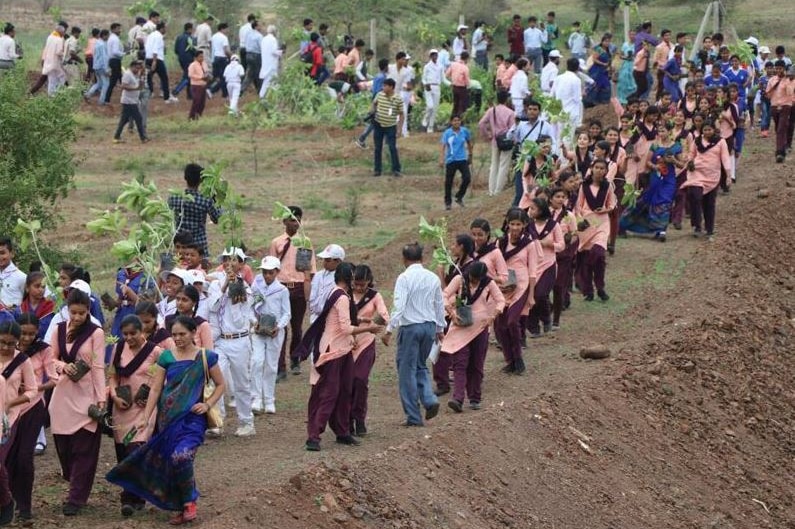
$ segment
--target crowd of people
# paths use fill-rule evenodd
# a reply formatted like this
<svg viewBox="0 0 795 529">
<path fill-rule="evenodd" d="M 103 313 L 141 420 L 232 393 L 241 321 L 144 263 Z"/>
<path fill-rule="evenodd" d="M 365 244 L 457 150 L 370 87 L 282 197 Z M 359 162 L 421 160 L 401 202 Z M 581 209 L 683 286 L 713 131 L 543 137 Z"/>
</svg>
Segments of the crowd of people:
<svg viewBox="0 0 795 529">
<path fill-rule="evenodd" d="M 146 502 L 177 513 L 171 523 L 183 524 L 197 518 L 193 460 L 206 436 L 222 436 L 229 409 L 235 411 L 237 437 L 256 436 L 255 417 L 277 412 L 276 383 L 309 371 L 306 450 L 318 451 L 327 424 L 340 445 L 356 446 L 367 433 L 368 383 L 379 339 L 387 347 L 397 332 L 398 389 L 407 427 L 420 426 L 440 413 L 440 397 L 449 393 L 447 407 L 455 413 L 482 408 L 485 360 L 492 331 L 504 357 L 504 374 L 523 375 L 527 341 L 560 331 L 575 291 L 587 302 L 609 302 L 606 269 L 619 237 L 635 232 L 665 242 L 669 225 L 678 231 L 689 214 L 693 237 L 713 239 L 718 189 L 728 193 L 758 104 L 762 137 L 775 120 L 777 161 L 783 161 L 792 142 L 793 70 L 782 46 L 770 61 L 770 50 L 751 38 L 746 41 L 760 57 L 745 65 L 712 34 L 691 61 L 685 61 L 688 34 L 653 36 L 651 22 L 644 23 L 618 51 L 607 33 L 593 46 L 575 23 L 567 42 L 570 53 L 564 74 L 557 69 L 563 59 L 554 12 L 542 23 L 531 16 L 525 29 L 518 14 L 507 33 L 508 54 L 494 54 L 496 100 L 478 121 L 478 131 L 491 147 L 489 195 L 499 196 L 512 176 L 515 196 L 496 230 L 486 218 L 475 218 L 450 244 L 452 265 L 429 271 L 422 244 L 408 244 L 401 250 L 405 270 L 396 280 L 391 310 L 377 291 L 370 266 L 350 263 L 341 244 L 330 244 L 307 259 L 302 207 L 290 206 L 280 234 L 252 260 L 243 247 L 229 247 L 213 263 L 205 225 L 222 215 L 213 199 L 199 194 L 203 168 L 193 163 L 185 167 L 186 194 L 168 200 L 177 218 L 173 259 L 164 259 L 159 276 L 147 278 L 135 261 L 117 271 L 115 295 L 95 296 L 87 272 L 69 263 L 59 267 L 59 289 L 48 288 L 45 275 L 34 266 L 26 275 L 14 265 L 14 242 L 0 238 L 0 409 L 4 410 L 3 443 L 0 447 L 0 525 L 31 518 L 35 454 L 46 452 L 48 424 L 69 490 L 62 513 L 76 516 L 88 500 L 95 476 L 103 432 L 112 435 L 118 463 L 106 478 L 121 487 L 121 515 L 133 516 Z M 356 142 L 362 149 L 370 132 L 375 136 L 374 176 L 381 176 L 383 140 L 388 143 L 394 177 L 403 174 L 395 142 L 409 133 L 406 119 L 415 89 L 424 92 L 423 130 L 434 134 L 442 84 L 452 84 L 454 114 L 441 136 L 439 165 L 445 170 L 444 207 L 464 206 L 475 140 L 465 123 L 471 89 L 468 59 L 487 69 L 493 39 L 479 22 L 470 40 L 461 24 L 452 43 L 431 50 L 416 87 L 407 52 L 398 52 L 394 65 L 382 58 L 372 79 L 362 65 L 373 59 L 358 39 L 339 49 L 330 73 L 324 58 L 327 27 L 306 19 L 300 53 L 317 85 L 327 81 L 373 91 L 373 119 Z M 146 142 L 139 87 L 158 76 L 164 101 L 173 105 L 180 90 L 189 89 L 192 118 L 201 114 L 204 99 L 221 90 L 235 113 L 240 92 L 253 85 L 261 98 L 275 80 L 283 50 L 270 25 L 263 36 L 255 16 L 241 27 L 238 53 L 232 54 L 227 24 L 186 24 L 174 47 L 184 72 L 180 83 L 170 91 L 164 55 L 165 25 L 154 12 L 129 31 L 128 51 L 121 43 L 119 23 L 97 33 L 84 55 L 95 83 L 85 94 L 107 104 L 116 85 L 121 83 L 122 118 L 116 140 L 130 120 Z M 63 39 L 68 27 L 62 22 L 46 40 L 41 77 L 32 92 L 47 84 L 50 93 L 80 78 L 81 50 Z M 612 104 L 616 122 L 583 121 L 585 105 Z M 539 100 L 558 98 L 574 133 L 550 119 Z M 10 24 L 0 42 L 0 69 L 17 58 Z M 130 68 L 123 72 L 121 60 L 132 49 Z M 462 182 L 455 196 L 452 191 L 457 172 Z M 114 315 L 107 327 L 102 309 Z"/>
</svg>

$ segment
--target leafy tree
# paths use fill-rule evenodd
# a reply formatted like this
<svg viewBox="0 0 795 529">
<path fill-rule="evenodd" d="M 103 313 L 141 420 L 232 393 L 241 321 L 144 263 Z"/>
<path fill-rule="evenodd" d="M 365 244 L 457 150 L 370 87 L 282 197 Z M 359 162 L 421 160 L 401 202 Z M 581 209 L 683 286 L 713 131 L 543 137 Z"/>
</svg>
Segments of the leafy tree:
<svg viewBox="0 0 795 529">
<path fill-rule="evenodd" d="M 163 18 L 170 19 L 170 13 L 193 17 L 199 20 L 203 20 L 208 16 L 212 16 L 217 20 L 233 22 L 247 3 L 243 0 L 138 0 L 127 7 L 128 14 L 146 16 L 148 12 L 154 10 L 159 12 Z"/>
<path fill-rule="evenodd" d="M 57 199 L 65 197 L 73 185 L 76 161 L 70 147 L 76 136 L 77 125 L 75 115 L 81 98 L 79 89 L 67 88 L 58 91 L 54 97 L 29 97 L 24 68 L 18 67 L 0 75 L 0 210 L 4 212 L 0 219 L 0 234 L 11 234 L 20 218 L 29 221 L 37 221 L 42 230 L 55 227 L 59 218 L 53 207 Z"/>
<path fill-rule="evenodd" d="M 603 14 L 607 15 L 608 25 L 608 31 L 615 34 L 616 22 L 617 17 L 625 5 L 630 6 L 633 11 L 637 12 L 638 5 L 641 0 L 583 0 L 583 4 L 585 8 L 596 12 L 597 20 Z M 595 21 L 594 28 L 595 30 L 598 24 Z"/>
</svg>

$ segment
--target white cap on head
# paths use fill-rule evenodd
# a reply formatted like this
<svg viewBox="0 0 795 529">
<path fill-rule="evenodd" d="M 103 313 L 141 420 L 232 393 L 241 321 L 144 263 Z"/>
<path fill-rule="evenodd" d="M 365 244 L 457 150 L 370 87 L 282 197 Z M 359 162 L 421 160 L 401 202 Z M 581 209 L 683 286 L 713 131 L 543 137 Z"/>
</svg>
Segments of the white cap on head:
<svg viewBox="0 0 795 529">
<path fill-rule="evenodd" d="M 463 24 L 462 24 L 457 27 L 457 31 L 461 31 L 463 29 L 468 29 L 468 26 Z"/>
<path fill-rule="evenodd" d="M 209 284 L 206 278 L 206 275 L 204 271 L 200 269 L 193 269 L 186 271 L 188 275 L 191 279 L 189 280 L 191 284 L 201 283 L 203 287 L 207 287 Z"/>
<path fill-rule="evenodd" d="M 561 52 L 556 49 L 554 49 L 550 51 L 548 57 L 553 58 L 560 58 L 562 57 Z"/>
<path fill-rule="evenodd" d="M 250 259 L 245 254 L 241 248 L 235 247 L 231 247 L 227 248 L 222 252 L 221 257 L 236 257 L 243 261 Z"/>
<path fill-rule="evenodd" d="M 762 54 L 770 54 L 771 52 L 770 48 L 766 46 L 761 46 L 759 49 L 759 53 Z"/>
<path fill-rule="evenodd" d="M 182 281 L 183 285 L 192 284 L 193 282 L 193 277 L 188 270 L 183 269 L 179 268 L 174 268 L 164 273 L 164 278 L 168 278 L 170 276 L 174 276 L 178 278 Z"/>
<path fill-rule="evenodd" d="M 83 280 L 78 279 L 71 282 L 68 288 L 71 289 L 76 289 L 90 296 L 91 294 L 91 289 L 88 283 Z"/>
<path fill-rule="evenodd" d="M 273 256 L 267 256 L 262 259 L 260 266 L 258 268 L 262 270 L 280 270 L 280 261 L 277 257 Z"/>
<path fill-rule="evenodd" d="M 758 39 L 752 36 L 751 36 L 746 39 L 745 38 L 745 42 L 754 46 L 758 46 L 760 44 L 759 43 Z"/>
<path fill-rule="evenodd" d="M 429 56 L 434 54 L 438 54 L 439 53 L 437 49 L 431 49 L 429 52 Z"/>
<path fill-rule="evenodd" d="M 344 249 L 340 246 L 336 244 L 331 244 L 326 246 L 323 251 L 318 254 L 318 258 L 329 259 L 337 259 L 341 261 L 345 259 L 345 253 Z"/>
<path fill-rule="evenodd" d="M 239 58 L 238 55 L 234 54 L 233 54 L 230 59 L 231 61 L 235 61 L 239 62 Z"/>
</svg>

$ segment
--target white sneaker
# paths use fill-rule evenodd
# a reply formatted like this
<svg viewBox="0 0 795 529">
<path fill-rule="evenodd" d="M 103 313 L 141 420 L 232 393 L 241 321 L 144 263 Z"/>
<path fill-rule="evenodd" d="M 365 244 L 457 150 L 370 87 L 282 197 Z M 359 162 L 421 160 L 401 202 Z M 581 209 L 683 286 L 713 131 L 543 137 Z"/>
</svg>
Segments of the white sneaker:
<svg viewBox="0 0 795 529">
<path fill-rule="evenodd" d="M 260 406 L 252 406 L 252 411 L 253 415 L 258 416 L 263 414 L 264 412 L 262 407 Z"/>
<path fill-rule="evenodd" d="M 213 95 L 210 89 L 207 89 L 206 91 L 207 99 L 212 99 L 213 97 Z"/>
<path fill-rule="evenodd" d="M 253 425 L 246 425 L 238 427 L 235 433 L 235 436 L 240 437 L 245 437 L 254 436 L 256 433 L 255 429 Z"/>
<path fill-rule="evenodd" d="M 276 414 L 275 405 L 270 404 L 272 405 L 266 405 L 265 408 L 265 413 L 270 414 Z"/>
<path fill-rule="evenodd" d="M 229 398 L 228 406 L 231 408 L 236 408 L 236 404 L 234 396 Z"/>
<path fill-rule="evenodd" d="M 209 437 L 217 438 L 221 437 L 223 432 L 221 428 L 210 428 L 206 430 L 205 435 Z"/>
<path fill-rule="evenodd" d="M 170 96 L 168 100 L 165 101 L 166 104 L 178 103 L 179 99 L 177 97 L 171 96 Z"/>
</svg>

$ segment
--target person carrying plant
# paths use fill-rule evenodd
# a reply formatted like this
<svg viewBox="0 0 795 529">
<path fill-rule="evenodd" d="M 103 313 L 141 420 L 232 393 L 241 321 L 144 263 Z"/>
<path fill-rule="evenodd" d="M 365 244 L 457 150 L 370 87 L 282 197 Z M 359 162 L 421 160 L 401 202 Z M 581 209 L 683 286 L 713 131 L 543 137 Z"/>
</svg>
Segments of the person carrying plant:
<svg viewBox="0 0 795 529">
<path fill-rule="evenodd" d="M 565 246 L 563 231 L 557 219 L 553 216 L 547 200 L 542 198 L 536 198 L 531 201 L 528 212 L 530 219 L 528 230 L 533 239 L 538 241 L 542 251 L 537 270 L 537 279 L 534 290 L 535 302 L 530 310 L 528 320 L 528 327 L 531 339 L 541 337 L 541 325 L 545 333 L 552 331 L 551 305 L 549 297 L 553 289 L 557 273 L 557 265 L 556 254 L 564 250 Z"/>
<path fill-rule="evenodd" d="M 192 233 L 194 243 L 201 246 L 203 255 L 209 255 L 208 241 L 206 231 L 206 224 L 208 216 L 213 223 L 217 224 L 221 214 L 221 210 L 216 204 L 214 199 L 203 196 L 198 190 L 202 180 L 204 168 L 198 164 L 190 163 L 185 166 L 184 177 L 187 187 L 184 194 L 191 196 L 186 198 L 176 195 L 169 196 L 168 203 L 175 215 L 175 224 L 179 229 Z"/>
<path fill-rule="evenodd" d="M 456 203 L 464 208 L 463 198 L 471 181 L 470 167 L 472 163 L 473 151 L 471 134 L 467 128 L 461 126 L 462 117 L 458 114 L 454 114 L 451 118 L 451 126 L 445 130 L 441 137 L 441 150 L 439 167 L 445 169 L 445 193 L 444 197 L 445 209 L 450 210 L 452 202 L 452 190 L 453 182 L 456 172 L 461 172 L 461 183 L 455 197 Z"/>
</svg>

